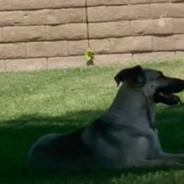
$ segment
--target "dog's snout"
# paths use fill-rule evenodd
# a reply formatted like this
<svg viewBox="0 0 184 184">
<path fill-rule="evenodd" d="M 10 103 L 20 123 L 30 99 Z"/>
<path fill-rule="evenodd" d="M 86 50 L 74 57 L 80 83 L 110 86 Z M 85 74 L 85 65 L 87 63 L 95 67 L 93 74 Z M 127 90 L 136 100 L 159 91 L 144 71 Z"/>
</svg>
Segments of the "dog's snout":
<svg viewBox="0 0 184 184">
<path fill-rule="evenodd" d="M 184 90 L 184 80 L 175 78 L 169 78 L 167 79 L 168 81 L 168 85 L 167 85 L 164 87 L 163 87 L 161 91 L 167 94 L 168 92 L 168 94 L 171 93 L 178 93 Z"/>
</svg>

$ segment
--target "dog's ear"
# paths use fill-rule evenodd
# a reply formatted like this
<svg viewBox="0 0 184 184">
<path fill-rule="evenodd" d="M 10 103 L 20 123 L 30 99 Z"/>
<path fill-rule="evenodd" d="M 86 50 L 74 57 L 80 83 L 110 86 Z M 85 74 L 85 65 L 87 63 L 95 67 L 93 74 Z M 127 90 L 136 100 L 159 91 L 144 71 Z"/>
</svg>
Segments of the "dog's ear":
<svg viewBox="0 0 184 184">
<path fill-rule="evenodd" d="M 146 82 L 146 78 L 144 74 L 144 72 L 141 66 L 139 65 L 138 65 L 134 67 L 121 70 L 114 78 L 115 82 L 116 81 L 118 87 L 120 83 L 120 82 L 124 82 L 124 80 L 130 81 L 140 86 L 144 86 L 144 85 Z"/>
</svg>

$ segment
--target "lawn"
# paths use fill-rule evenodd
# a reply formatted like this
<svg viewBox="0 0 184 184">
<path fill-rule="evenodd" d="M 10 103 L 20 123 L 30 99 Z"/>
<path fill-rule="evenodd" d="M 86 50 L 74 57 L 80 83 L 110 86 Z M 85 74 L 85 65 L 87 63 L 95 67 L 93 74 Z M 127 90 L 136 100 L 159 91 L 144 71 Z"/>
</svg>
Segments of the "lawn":
<svg viewBox="0 0 184 184">
<path fill-rule="evenodd" d="M 121 172 L 111 172 L 91 173 L 83 175 L 72 175 L 68 174 L 50 175 L 42 175 L 30 174 L 27 165 L 27 157 L 29 149 L 32 143 L 41 136 L 48 133 L 59 132 L 65 132 L 73 130 L 89 123 L 103 112 L 111 103 L 118 89 L 112 77 L 122 68 L 136 64 L 122 64 L 122 65 L 85 68 L 51 71 L 8 73 L 0 73 L 0 131 L 0 183 L 3 184 L 92 184 L 118 184 L 122 183 L 127 184 L 154 184 L 159 183 L 166 184 L 179 184 L 184 183 L 184 170 L 166 170 L 162 169 L 140 170 L 140 169 Z M 163 149 L 170 152 L 184 152 L 184 106 L 167 107 L 162 105 L 158 105 L 157 124 Z M 172 60 L 165 60 L 144 64 L 150 67 L 160 69 L 171 76 L 184 77 L 184 59 L 174 59 Z M 179 95 L 184 100 L 184 92 Z"/>
</svg>

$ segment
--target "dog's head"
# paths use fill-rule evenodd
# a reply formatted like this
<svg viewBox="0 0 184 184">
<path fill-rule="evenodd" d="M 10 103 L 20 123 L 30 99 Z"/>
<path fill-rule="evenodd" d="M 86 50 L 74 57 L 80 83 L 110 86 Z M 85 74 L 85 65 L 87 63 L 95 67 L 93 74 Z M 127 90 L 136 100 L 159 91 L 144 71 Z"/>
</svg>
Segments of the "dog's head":
<svg viewBox="0 0 184 184">
<path fill-rule="evenodd" d="M 145 68 L 143 68 L 139 65 L 138 65 L 134 67 L 121 70 L 114 78 L 118 86 L 119 86 L 121 82 L 123 83 L 125 82 L 129 87 L 134 88 L 141 88 L 146 96 L 149 97 L 153 96 L 157 94 L 167 96 L 167 97 L 172 96 L 173 93 L 177 93 L 181 92 L 184 88 L 184 80 L 165 76 L 162 72 L 157 70 Z"/>
</svg>

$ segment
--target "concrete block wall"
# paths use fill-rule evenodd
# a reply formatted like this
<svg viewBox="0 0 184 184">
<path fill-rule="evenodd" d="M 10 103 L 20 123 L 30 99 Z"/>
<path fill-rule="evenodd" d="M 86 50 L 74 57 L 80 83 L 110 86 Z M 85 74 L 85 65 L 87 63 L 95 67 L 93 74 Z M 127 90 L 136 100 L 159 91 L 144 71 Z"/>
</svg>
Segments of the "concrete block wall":
<svg viewBox="0 0 184 184">
<path fill-rule="evenodd" d="M 117 63 L 135 60 L 148 60 L 153 58 L 170 57 L 183 54 L 184 48 L 184 0 L 0 0 L 0 71 L 37 70 L 85 66 L 84 51 L 90 46 L 95 53 L 95 64 Z"/>
</svg>

